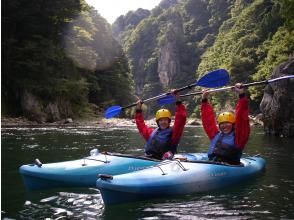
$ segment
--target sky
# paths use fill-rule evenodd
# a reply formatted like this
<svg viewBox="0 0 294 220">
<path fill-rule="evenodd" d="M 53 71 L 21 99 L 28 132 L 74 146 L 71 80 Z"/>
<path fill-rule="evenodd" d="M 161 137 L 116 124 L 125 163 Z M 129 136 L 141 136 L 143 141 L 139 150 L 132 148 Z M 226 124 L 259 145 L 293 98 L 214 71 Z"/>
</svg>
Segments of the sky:
<svg viewBox="0 0 294 220">
<path fill-rule="evenodd" d="M 128 11 L 133 11 L 139 8 L 148 9 L 148 10 L 152 9 L 159 4 L 161 0 L 86 0 L 87 3 L 95 8 L 102 17 L 104 17 L 111 25 L 115 20 L 115 19 L 121 15 L 125 15 Z"/>
</svg>

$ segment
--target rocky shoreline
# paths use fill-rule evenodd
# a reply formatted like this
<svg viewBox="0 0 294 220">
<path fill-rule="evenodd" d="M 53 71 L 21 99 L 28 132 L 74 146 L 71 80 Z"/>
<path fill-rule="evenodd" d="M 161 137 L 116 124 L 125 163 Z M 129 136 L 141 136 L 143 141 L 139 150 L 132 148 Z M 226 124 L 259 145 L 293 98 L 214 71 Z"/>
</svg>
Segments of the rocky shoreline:
<svg viewBox="0 0 294 220">
<path fill-rule="evenodd" d="M 74 120 L 70 118 L 50 123 L 46 122 L 47 123 L 40 123 L 33 121 L 31 121 L 23 117 L 11 118 L 13 117 L 1 117 L 1 127 L 3 128 L 16 127 L 98 127 L 105 128 L 103 127 L 125 126 L 133 126 L 136 124 L 132 121 L 134 120 L 126 119 L 106 119 L 99 117 L 95 118 L 79 119 Z"/>
<path fill-rule="evenodd" d="M 99 117 L 95 118 L 78 119 L 74 120 L 70 118 L 50 123 L 40 123 L 32 121 L 29 120 L 23 117 L 11 118 L 13 117 L 1 117 L 1 127 L 3 128 L 16 127 L 99 127 L 103 128 L 110 127 L 118 127 L 131 126 L 135 126 L 135 121 L 132 119 L 125 119 L 119 118 L 107 119 Z M 151 120 L 146 120 L 146 124 L 149 126 L 156 126 L 156 123 Z"/>
<path fill-rule="evenodd" d="M 100 117 L 95 117 L 84 119 L 79 119 L 73 120 L 70 118 L 50 123 L 40 123 L 29 120 L 23 117 L 15 117 L 17 118 L 9 117 L 1 117 L 1 128 L 20 127 L 93 127 L 100 128 L 119 127 L 123 127 L 136 126 L 134 119 L 118 118 L 107 119 Z M 200 119 L 188 118 L 186 125 L 201 126 L 202 124 Z M 261 120 L 257 120 L 252 116 L 250 116 L 250 122 L 251 126 L 261 126 L 263 125 Z M 156 123 L 154 119 L 150 119 L 145 121 L 146 124 L 151 127 L 157 127 Z"/>
</svg>

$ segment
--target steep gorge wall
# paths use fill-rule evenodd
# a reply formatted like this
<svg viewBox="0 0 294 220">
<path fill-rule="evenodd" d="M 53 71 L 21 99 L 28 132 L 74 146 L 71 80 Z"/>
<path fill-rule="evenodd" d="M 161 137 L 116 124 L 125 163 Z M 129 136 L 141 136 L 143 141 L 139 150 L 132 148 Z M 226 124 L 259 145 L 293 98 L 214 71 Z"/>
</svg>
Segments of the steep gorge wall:
<svg viewBox="0 0 294 220">
<path fill-rule="evenodd" d="M 260 108 L 263 114 L 262 119 L 264 123 L 264 129 L 268 134 L 272 134 L 277 136 L 294 137 L 294 79 L 290 80 L 282 80 L 275 83 L 272 83 L 266 86 L 262 100 L 260 104 Z M 287 75 L 290 75 L 294 73 L 294 58 L 292 58 L 288 61 L 283 63 L 276 67 L 272 73 L 271 78 L 275 78 Z"/>
<path fill-rule="evenodd" d="M 142 98 L 147 98 L 158 94 L 173 88 L 181 87 L 194 82 L 198 75 L 194 73 L 200 61 L 200 57 L 207 47 L 211 46 L 221 21 L 227 17 L 228 8 L 216 13 L 216 8 L 209 6 L 206 2 L 200 1 L 184 1 L 182 2 L 165 0 L 157 7 L 152 10 L 149 16 L 141 11 L 129 12 L 126 16 L 122 16 L 114 23 L 113 28 L 115 28 L 114 36 L 122 45 L 128 57 L 131 70 L 134 78 L 136 95 Z M 220 4 L 227 6 L 229 1 L 222 0 Z M 137 20 L 137 27 L 133 23 L 127 24 L 131 20 Z M 132 19 L 132 16 L 138 19 L 138 14 L 141 14 L 141 20 L 136 19 Z M 212 20 L 217 19 L 209 24 L 208 20 Z M 116 30 L 125 30 L 120 33 Z M 153 108 L 152 104 L 147 107 Z M 218 3 L 214 3 L 216 7 Z M 152 108 L 149 112 L 153 112 Z"/>
</svg>

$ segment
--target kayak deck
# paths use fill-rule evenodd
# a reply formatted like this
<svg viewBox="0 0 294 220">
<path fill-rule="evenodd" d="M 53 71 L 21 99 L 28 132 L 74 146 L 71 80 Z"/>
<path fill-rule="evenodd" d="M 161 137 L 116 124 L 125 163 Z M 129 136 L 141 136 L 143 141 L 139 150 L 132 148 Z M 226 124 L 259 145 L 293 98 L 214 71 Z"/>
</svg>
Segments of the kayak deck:
<svg viewBox="0 0 294 220">
<path fill-rule="evenodd" d="M 60 187 L 96 187 L 96 181 L 99 174 L 107 174 L 114 175 L 132 172 L 160 163 L 162 161 L 147 157 L 105 152 L 97 155 L 91 156 L 76 160 L 53 163 L 41 164 L 41 162 L 31 164 L 23 165 L 18 169 L 23 179 L 26 189 L 31 190 L 36 190 Z M 178 157 L 184 157 L 193 160 L 199 160 L 207 157 L 205 153 L 199 154 L 178 154 Z"/>
<path fill-rule="evenodd" d="M 221 188 L 240 183 L 257 175 L 265 168 L 265 160 L 260 157 L 249 157 L 241 159 L 241 165 L 231 165 L 204 160 L 188 162 L 172 161 L 164 161 L 151 167 L 146 168 L 142 170 L 126 174 L 118 175 L 107 178 L 101 178 L 97 180 L 97 187 L 101 193 L 105 204 L 109 204 L 120 203 L 164 196 L 183 195 L 193 193 L 210 191 Z"/>
</svg>

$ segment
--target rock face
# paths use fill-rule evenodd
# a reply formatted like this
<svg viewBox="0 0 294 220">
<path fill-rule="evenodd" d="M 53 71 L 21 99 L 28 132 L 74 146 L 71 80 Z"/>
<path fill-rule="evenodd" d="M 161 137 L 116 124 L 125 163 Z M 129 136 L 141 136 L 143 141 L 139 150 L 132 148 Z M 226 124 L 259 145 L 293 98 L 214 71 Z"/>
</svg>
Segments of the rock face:
<svg viewBox="0 0 294 220">
<path fill-rule="evenodd" d="M 41 106 L 40 102 L 37 97 L 36 97 L 32 94 L 26 91 L 25 91 L 22 97 L 21 104 L 24 114 L 24 116 L 28 118 L 29 120 L 39 122 L 37 123 L 41 123 L 45 122 L 46 115 L 44 113 Z"/>
<path fill-rule="evenodd" d="M 22 99 L 21 104 L 23 111 L 25 117 L 32 121 L 35 121 L 39 123 L 52 122 L 58 121 L 64 118 L 66 118 L 73 115 L 72 108 L 71 110 L 71 105 L 68 101 L 61 98 L 57 98 L 55 102 L 51 102 L 47 103 L 42 102 L 41 99 L 35 96 L 31 93 L 27 91 L 26 90 L 22 96 Z"/>
<path fill-rule="evenodd" d="M 180 72 L 179 47 L 179 41 L 177 36 L 179 36 L 183 35 L 183 32 L 181 22 L 175 22 L 181 20 L 176 18 L 174 23 L 169 23 L 167 30 L 166 37 L 166 42 L 161 46 L 159 50 L 160 52 L 158 62 L 158 70 L 157 70 L 160 81 L 163 86 L 166 87 L 170 86 L 170 81 L 172 81 L 176 75 L 176 74 Z"/>
<path fill-rule="evenodd" d="M 260 108 L 263 114 L 263 119 L 265 131 L 269 134 L 272 134 L 278 136 L 290 137 L 294 137 L 294 79 L 292 80 L 283 80 L 267 85 L 265 89 L 263 98 L 260 104 Z M 294 73 L 294 58 L 291 58 L 290 60 L 279 65 L 273 72 L 271 78 L 275 78 L 287 75 L 290 75 Z"/>
</svg>

